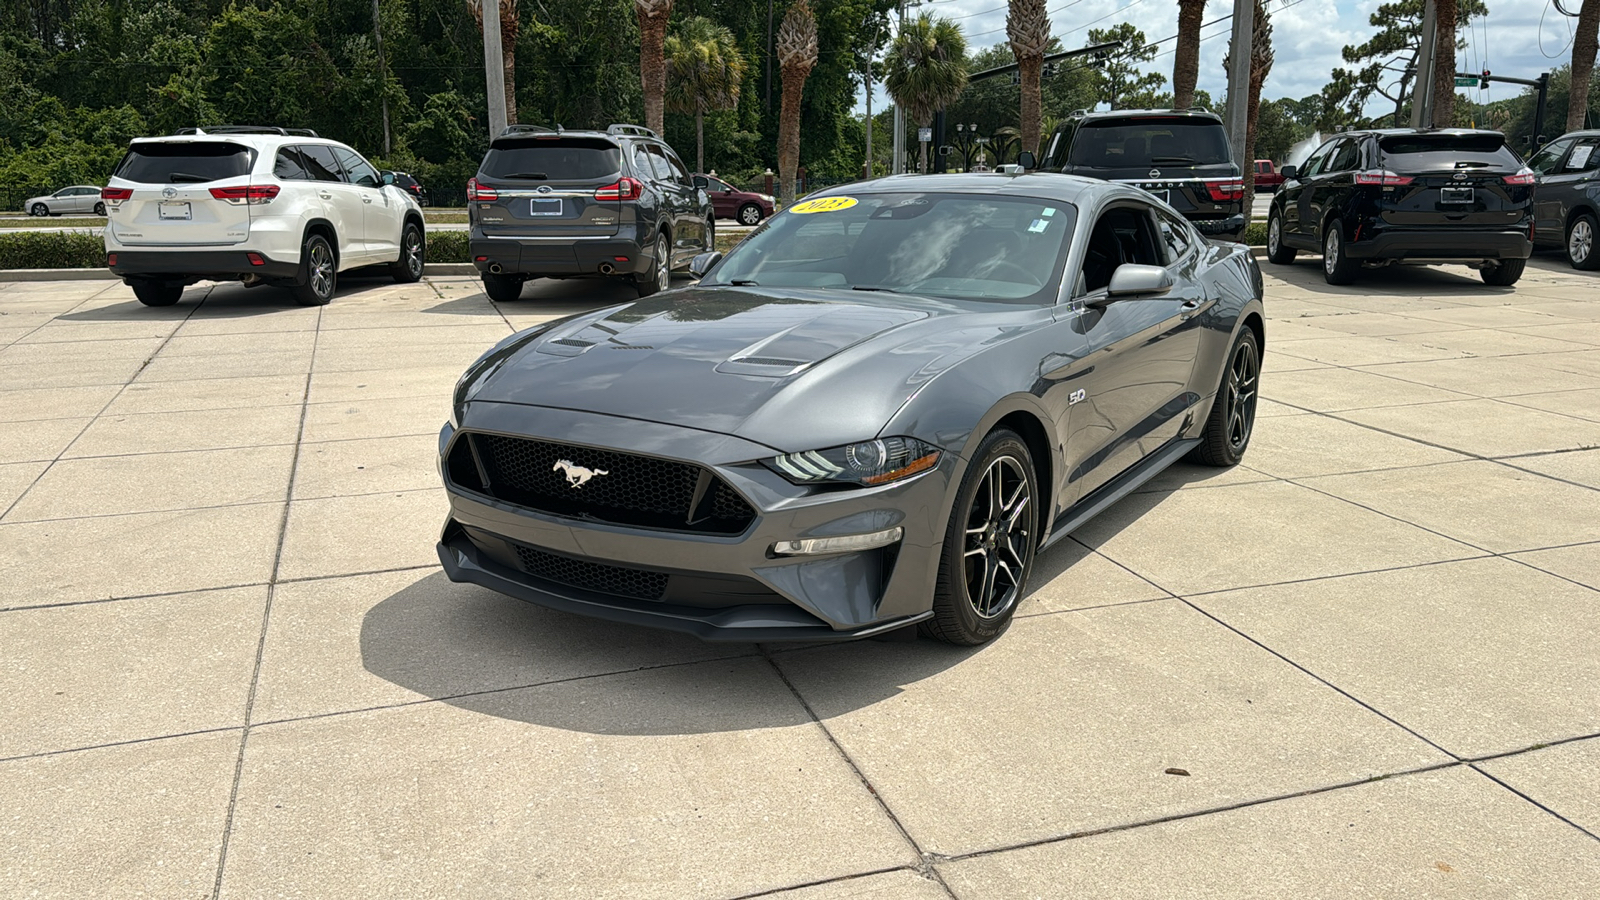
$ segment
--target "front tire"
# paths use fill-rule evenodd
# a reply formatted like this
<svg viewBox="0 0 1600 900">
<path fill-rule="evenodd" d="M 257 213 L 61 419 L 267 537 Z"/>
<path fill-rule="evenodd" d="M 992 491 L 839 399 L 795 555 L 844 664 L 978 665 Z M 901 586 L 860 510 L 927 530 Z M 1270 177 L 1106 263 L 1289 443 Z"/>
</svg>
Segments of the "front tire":
<svg viewBox="0 0 1600 900">
<path fill-rule="evenodd" d="M 335 292 L 338 277 L 336 257 L 329 242 L 321 234 L 312 234 L 306 238 L 301 255 L 301 282 L 292 289 L 297 304 L 304 306 L 322 306 L 330 302 Z"/>
<path fill-rule="evenodd" d="M 1261 363 L 1260 347 L 1254 331 L 1245 326 L 1234 343 L 1199 444 L 1188 454 L 1191 460 L 1208 466 L 1231 467 L 1239 463 L 1247 449 L 1252 434 L 1258 398 Z"/>
<path fill-rule="evenodd" d="M 42 203 L 35 203 L 30 209 L 30 215 L 37 217 L 45 217 L 50 214 L 47 206 Z"/>
<path fill-rule="evenodd" d="M 934 616 L 919 625 L 921 634 L 952 644 L 971 646 L 988 642 L 1006 630 L 1025 592 L 1038 540 L 1039 503 L 1035 472 L 1028 445 L 1013 431 L 998 428 L 981 442 L 963 479 L 948 522 L 933 603 Z"/>
<path fill-rule="evenodd" d="M 514 276 L 487 274 L 482 276 L 485 293 L 491 301 L 498 303 L 513 302 L 520 299 L 524 282 L 522 278 Z"/>
<path fill-rule="evenodd" d="M 420 280 L 424 272 L 426 247 L 421 229 L 413 222 L 407 222 L 403 230 L 400 244 L 401 250 L 400 256 L 390 267 L 390 275 L 396 283 L 403 284 L 414 283 Z"/>
<path fill-rule="evenodd" d="M 738 222 L 743 225 L 752 226 L 759 224 L 763 217 L 762 210 L 757 204 L 751 203 L 741 206 L 738 210 L 736 216 Z"/>
<path fill-rule="evenodd" d="M 132 283 L 131 287 L 139 302 L 148 307 L 166 307 L 180 302 L 185 286 L 181 281 L 166 281 L 140 280 Z"/>
<path fill-rule="evenodd" d="M 1479 270 L 1481 278 L 1486 285 L 1493 286 L 1510 286 L 1515 284 L 1525 272 L 1526 260 L 1522 259 L 1506 259 L 1493 266 L 1485 266 Z"/>
<path fill-rule="evenodd" d="M 639 296 L 643 297 L 652 295 L 670 288 L 670 246 L 665 232 L 660 232 L 656 241 L 651 271 L 639 277 L 635 285 Z"/>
<path fill-rule="evenodd" d="M 1270 262 L 1280 265 L 1290 264 L 1295 260 L 1296 250 L 1284 244 L 1282 237 L 1282 215 L 1274 211 L 1269 218 L 1267 241 L 1268 257 Z"/>
<path fill-rule="evenodd" d="M 1323 268 L 1326 283 L 1336 285 L 1347 285 L 1352 283 L 1356 276 L 1356 263 L 1347 256 L 1341 220 L 1334 219 L 1327 224 L 1324 235 L 1323 254 Z"/>
<path fill-rule="evenodd" d="M 1577 217 L 1568 228 L 1566 239 L 1566 248 L 1569 261 L 1573 268 L 1581 270 L 1592 270 L 1600 266 L 1600 253 L 1596 253 L 1596 239 L 1600 234 L 1595 218 L 1586 213 Z"/>
</svg>

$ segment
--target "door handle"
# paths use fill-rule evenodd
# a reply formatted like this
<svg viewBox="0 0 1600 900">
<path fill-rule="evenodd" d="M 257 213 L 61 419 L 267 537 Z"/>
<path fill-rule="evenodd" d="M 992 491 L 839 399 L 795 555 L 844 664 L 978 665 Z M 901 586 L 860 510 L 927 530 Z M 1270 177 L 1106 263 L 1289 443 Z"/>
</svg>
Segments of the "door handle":
<svg viewBox="0 0 1600 900">
<path fill-rule="evenodd" d="M 319 191 L 319 196 L 323 199 L 332 199 L 332 194 L 327 191 Z"/>
<path fill-rule="evenodd" d="M 1190 298 L 1184 301 L 1180 306 L 1180 321 L 1185 321 L 1193 317 L 1205 305 L 1207 301 L 1203 299 Z"/>
<path fill-rule="evenodd" d="M 371 197 L 363 196 L 363 202 L 367 204 L 371 204 L 373 202 Z"/>
</svg>

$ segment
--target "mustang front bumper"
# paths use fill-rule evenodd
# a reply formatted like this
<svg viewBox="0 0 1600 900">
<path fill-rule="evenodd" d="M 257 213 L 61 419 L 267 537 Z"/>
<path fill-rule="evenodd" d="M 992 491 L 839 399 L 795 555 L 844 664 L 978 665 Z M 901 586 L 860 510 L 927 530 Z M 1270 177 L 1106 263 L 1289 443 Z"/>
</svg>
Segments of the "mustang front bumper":
<svg viewBox="0 0 1600 900">
<path fill-rule="evenodd" d="M 961 461 L 949 453 L 934 470 L 890 486 L 819 491 L 794 486 L 756 461 L 777 455 L 777 450 L 733 437 L 681 427 L 550 408 L 473 401 L 465 406 L 461 432 L 447 425 L 440 433 L 441 467 L 452 507 L 437 549 L 447 575 L 541 605 L 606 619 L 681 631 L 717 641 L 851 640 L 895 629 L 929 617 L 951 488 Z M 451 474 L 451 456 L 469 434 L 562 443 L 580 465 L 585 452 L 621 453 L 700 466 L 741 495 L 755 513 L 740 534 L 708 533 L 613 524 L 589 515 L 557 515 L 494 496 L 495 486 L 465 485 Z M 801 556 L 775 556 L 771 548 L 780 541 L 881 532 L 898 526 L 905 532 L 896 544 L 871 550 Z"/>
</svg>

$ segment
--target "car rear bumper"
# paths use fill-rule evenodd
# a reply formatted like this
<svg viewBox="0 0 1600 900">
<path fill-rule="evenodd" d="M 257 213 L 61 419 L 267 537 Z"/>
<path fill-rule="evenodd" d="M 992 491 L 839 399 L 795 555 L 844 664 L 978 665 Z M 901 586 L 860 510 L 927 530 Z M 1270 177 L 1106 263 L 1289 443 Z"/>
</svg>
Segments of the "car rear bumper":
<svg viewBox="0 0 1600 900">
<path fill-rule="evenodd" d="M 1386 229 L 1369 237 L 1346 245 L 1345 254 L 1352 259 L 1433 260 L 1528 259 L 1531 255 L 1533 246 L 1525 229 L 1484 231 L 1436 229 L 1400 230 Z"/>
<path fill-rule="evenodd" d="M 600 239 L 590 238 L 539 239 L 495 238 L 473 235 L 469 240 L 469 256 L 480 272 L 492 272 L 497 265 L 504 274 L 522 274 L 536 276 L 561 276 L 603 274 L 632 274 L 650 272 L 652 261 L 637 241 L 622 237 Z"/>
<path fill-rule="evenodd" d="M 1248 224 L 1248 218 L 1242 213 L 1225 218 L 1209 219 L 1190 219 L 1191 224 L 1202 234 L 1208 237 L 1217 238 L 1225 240 L 1237 240 L 1241 238 Z"/>
<path fill-rule="evenodd" d="M 241 250 L 201 251 L 174 250 L 156 251 L 127 250 L 119 248 L 108 253 L 108 267 L 112 273 L 124 277 L 171 276 L 192 279 L 237 280 L 250 276 L 273 279 L 294 279 L 299 277 L 299 263 L 276 260 L 258 252 Z M 262 261 L 254 265 L 251 255 Z"/>
</svg>

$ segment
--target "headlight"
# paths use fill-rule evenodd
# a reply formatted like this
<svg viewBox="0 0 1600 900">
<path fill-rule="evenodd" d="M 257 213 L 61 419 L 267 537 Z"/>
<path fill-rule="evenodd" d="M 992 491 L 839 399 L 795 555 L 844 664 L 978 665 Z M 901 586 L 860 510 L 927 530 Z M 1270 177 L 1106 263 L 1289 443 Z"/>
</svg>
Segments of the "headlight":
<svg viewBox="0 0 1600 900">
<path fill-rule="evenodd" d="M 851 483 L 872 486 L 886 484 L 929 470 L 937 464 L 941 453 L 939 449 L 917 439 L 905 437 L 892 437 L 825 449 L 786 454 L 763 462 L 794 484 Z"/>
</svg>

